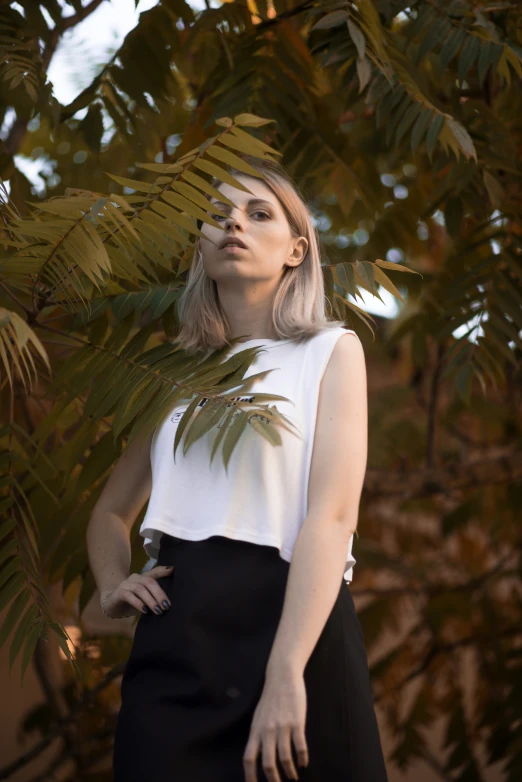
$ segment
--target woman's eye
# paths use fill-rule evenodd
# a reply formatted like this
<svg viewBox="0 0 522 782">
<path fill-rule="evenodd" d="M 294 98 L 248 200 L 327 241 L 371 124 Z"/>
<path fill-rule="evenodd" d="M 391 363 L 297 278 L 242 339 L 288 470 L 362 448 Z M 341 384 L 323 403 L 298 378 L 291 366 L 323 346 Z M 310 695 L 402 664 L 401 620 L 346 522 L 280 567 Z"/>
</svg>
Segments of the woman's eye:
<svg viewBox="0 0 522 782">
<path fill-rule="evenodd" d="M 265 216 L 265 217 L 269 219 L 270 217 L 271 216 L 267 213 L 261 210 L 258 210 L 252 214 L 261 214 Z M 215 220 L 219 222 L 222 216 L 211 212 L 210 216 Z"/>
</svg>

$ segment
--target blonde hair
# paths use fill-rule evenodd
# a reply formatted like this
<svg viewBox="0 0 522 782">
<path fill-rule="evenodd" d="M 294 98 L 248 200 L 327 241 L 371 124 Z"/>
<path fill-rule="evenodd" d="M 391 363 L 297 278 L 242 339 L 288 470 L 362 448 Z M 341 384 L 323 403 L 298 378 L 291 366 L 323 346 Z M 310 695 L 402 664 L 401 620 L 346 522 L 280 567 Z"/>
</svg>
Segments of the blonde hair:
<svg viewBox="0 0 522 782">
<path fill-rule="evenodd" d="M 287 266 L 283 274 L 274 300 L 272 314 L 272 327 L 277 339 L 299 340 L 308 338 L 327 328 L 335 328 L 345 325 L 343 321 L 329 319 L 325 311 L 325 290 L 321 262 L 319 236 L 302 195 L 283 167 L 276 161 L 256 158 L 246 155 L 240 156 L 263 176 L 265 183 L 277 198 L 286 216 L 293 237 L 305 236 L 308 241 L 307 252 L 302 262 L 294 267 Z M 198 237 L 185 290 L 178 301 L 178 315 L 181 328 L 179 334 L 172 342 L 190 353 L 205 350 L 221 349 L 229 345 L 230 334 L 226 316 L 220 303 L 215 282 L 205 274 Z M 244 172 L 227 165 L 228 172 L 234 176 L 245 176 Z M 222 182 L 214 177 L 211 184 L 217 188 Z M 198 219 L 198 228 L 203 224 Z"/>
</svg>

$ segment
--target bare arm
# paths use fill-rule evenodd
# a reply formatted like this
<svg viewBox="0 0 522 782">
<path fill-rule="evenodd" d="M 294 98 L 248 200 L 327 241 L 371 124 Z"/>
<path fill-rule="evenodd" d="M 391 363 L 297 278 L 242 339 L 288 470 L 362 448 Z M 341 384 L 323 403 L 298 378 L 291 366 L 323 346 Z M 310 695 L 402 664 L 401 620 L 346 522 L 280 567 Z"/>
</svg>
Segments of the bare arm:
<svg viewBox="0 0 522 782">
<path fill-rule="evenodd" d="M 268 663 L 268 670 L 291 667 L 302 673 L 321 633 L 339 592 L 350 538 L 357 528 L 358 514 L 367 461 L 367 393 L 365 360 L 362 344 L 354 334 L 341 336 L 336 344 L 324 375 L 321 386 L 310 476 L 308 512 L 296 541 L 291 564 L 282 615 Z"/>
<path fill-rule="evenodd" d="M 117 586 L 129 576 L 131 558 L 130 531 L 134 522 L 150 495 L 152 487 L 152 479 L 150 461 L 150 449 L 153 435 L 151 433 L 141 446 L 140 435 L 122 453 L 111 474 L 94 508 L 87 528 L 86 537 L 89 563 L 100 594 Z"/>
<path fill-rule="evenodd" d="M 318 403 L 318 412 L 310 473 L 307 514 L 297 538 L 291 560 L 282 613 L 267 665 L 263 692 L 254 714 L 249 737 L 243 757 L 246 782 L 256 782 L 256 759 L 261 748 L 263 759 L 263 768 L 270 778 L 279 779 L 276 763 L 277 754 L 288 778 L 298 778 L 290 749 L 293 742 L 299 765 L 308 765 L 309 755 L 305 731 L 307 703 L 304 671 L 340 592 L 349 540 L 356 528 L 367 457 L 367 418 L 366 375 L 363 348 L 356 335 L 346 334 L 337 341 L 322 380 Z"/>
</svg>

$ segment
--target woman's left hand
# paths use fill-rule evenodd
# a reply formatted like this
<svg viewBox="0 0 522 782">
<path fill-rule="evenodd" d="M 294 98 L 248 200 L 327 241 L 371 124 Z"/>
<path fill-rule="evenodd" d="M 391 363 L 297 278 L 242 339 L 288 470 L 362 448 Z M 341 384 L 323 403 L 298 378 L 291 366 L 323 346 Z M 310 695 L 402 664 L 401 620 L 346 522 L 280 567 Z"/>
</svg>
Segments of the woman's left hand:
<svg viewBox="0 0 522 782">
<path fill-rule="evenodd" d="M 262 745 L 262 764 L 264 772 L 269 782 L 281 782 L 276 763 L 276 751 L 287 778 L 298 779 L 296 768 L 292 756 L 292 741 L 295 747 L 299 766 L 308 766 L 308 750 L 305 735 L 305 725 L 307 702 L 305 683 L 303 674 L 296 671 L 279 669 L 267 672 L 263 692 L 255 711 L 250 732 L 243 759 L 245 782 L 258 782 L 256 770 L 258 754 Z"/>
</svg>

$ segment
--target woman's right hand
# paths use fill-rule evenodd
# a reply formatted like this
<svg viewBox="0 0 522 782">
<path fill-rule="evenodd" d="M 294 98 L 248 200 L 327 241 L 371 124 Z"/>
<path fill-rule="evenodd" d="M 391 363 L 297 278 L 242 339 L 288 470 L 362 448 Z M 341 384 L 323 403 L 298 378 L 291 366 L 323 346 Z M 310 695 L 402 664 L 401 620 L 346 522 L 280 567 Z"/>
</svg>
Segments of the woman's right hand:
<svg viewBox="0 0 522 782">
<path fill-rule="evenodd" d="M 122 618 L 150 612 L 160 615 L 170 608 L 170 602 L 166 594 L 156 580 L 172 574 L 173 566 L 155 566 L 145 573 L 133 573 L 112 590 L 104 590 L 100 597 L 100 605 L 104 600 L 105 596 L 109 595 L 103 604 L 102 609 L 106 615 L 112 618 Z M 149 610 L 144 609 L 146 605 Z"/>
</svg>

